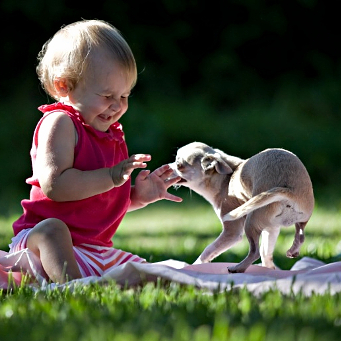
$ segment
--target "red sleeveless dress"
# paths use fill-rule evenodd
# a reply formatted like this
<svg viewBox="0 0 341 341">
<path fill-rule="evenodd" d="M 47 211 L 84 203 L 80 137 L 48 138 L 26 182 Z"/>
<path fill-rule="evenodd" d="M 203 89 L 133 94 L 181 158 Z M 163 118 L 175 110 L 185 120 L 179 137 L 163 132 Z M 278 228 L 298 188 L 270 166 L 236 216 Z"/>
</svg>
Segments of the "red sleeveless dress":
<svg viewBox="0 0 341 341">
<path fill-rule="evenodd" d="M 117 122 L 110 127 L 108 132 L 100 132 L 85 123 L 81 115 L 73 107 L 58 103 L 44 105 L 38 108 L 45 114 L 37 125 L 34 134 L 31 152 L 33 175 L 25 181 L 31 185 L 30 198 L 21 202 L 23 209 L 23 214 L 13 225 L 14 234 L 16 235 L 22 230 L 31 228 L 41 221 L 48 218 L 57 218 L 63 221 L 69 228 L 74 245 L 87 244 L 109 247 L 113 245 L 111 240 L 126 212 L 130 204 L 130 191 L 131 183 L 129 179 L 124 185 L 112 189 L 104 193 L 78 201 L 58 202 L 53 201 L 45 196 L 35 175 L 34 169 L 38 144 L 38 135 L 42 122 L 46 116 L 54 112 L 63 112 L 71 118 L 77 131 L 78 140 L 74 153 L 74 168 L 81 170 L 91 170 L 108 167 L 112 167 L 128 157 L 128 153 L 121 124 Z"/>
</svg>

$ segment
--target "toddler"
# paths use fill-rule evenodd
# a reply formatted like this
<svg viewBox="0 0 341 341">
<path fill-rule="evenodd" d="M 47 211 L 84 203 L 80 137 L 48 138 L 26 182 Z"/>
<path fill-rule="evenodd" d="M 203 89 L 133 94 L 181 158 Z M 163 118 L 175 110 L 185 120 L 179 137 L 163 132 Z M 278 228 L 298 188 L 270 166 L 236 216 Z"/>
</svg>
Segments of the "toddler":
<svg viewBox="0 0 341 341">
<path fill-rule="evenodd" d="M 39 257 L 47 279 L 56 282 L 63 283 L 68 280 L 89 276 L 101 276 L 113 267 L 128 261 L 145 262 L 141 257 L 113 248 L 112 238 L 127 211 L 138 209 L 158 200 L 165 199 L 180 203 L 182 199 L 167 192 L 168 188 L 176 183 L 180 178 L 167 180 L 172 171 L 166 164 L 153 171 L 143 170 L 136 176 L 135 185 L 131 186 L 130 174 L 137 168 L 145 168 L 152 157 L 146 154 L 128 155 L 122 126 L 118 121 L 128 109 L 128 98 L 137 78 L 135 59 L 128 45 L 117 29 L 105 22 L 97 20 L 83 20 L 61 28 L 43 47 L 38 57 L 39 61 L 37 72 L 42 85 L 46 92 L 58 102 L 52 104 L 40 106 L 39 110 L 44 114 L 38 123 L 34 133 L 31 154 L 33 174 L 26 182 L 31 185 L 30 199 L 22 201 L 23 214 L 13 225 L 14 237 L 10 246 L 10 253 L 27 248 Z"/>
</svg>

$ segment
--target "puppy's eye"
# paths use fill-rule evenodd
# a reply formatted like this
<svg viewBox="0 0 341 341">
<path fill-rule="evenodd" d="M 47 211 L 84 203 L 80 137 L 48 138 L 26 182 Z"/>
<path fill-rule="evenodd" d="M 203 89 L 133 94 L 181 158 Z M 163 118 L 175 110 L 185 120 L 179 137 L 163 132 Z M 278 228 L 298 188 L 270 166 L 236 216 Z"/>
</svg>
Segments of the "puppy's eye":
<svg viewBox="0 0 341 341">
<path fill-rule="evenodd" d="M 184 166 L 182 162 L 178 161 L 176 161 L 176 166 L 179 171 L 182 171 L 184 168 Z"/>
</svg>

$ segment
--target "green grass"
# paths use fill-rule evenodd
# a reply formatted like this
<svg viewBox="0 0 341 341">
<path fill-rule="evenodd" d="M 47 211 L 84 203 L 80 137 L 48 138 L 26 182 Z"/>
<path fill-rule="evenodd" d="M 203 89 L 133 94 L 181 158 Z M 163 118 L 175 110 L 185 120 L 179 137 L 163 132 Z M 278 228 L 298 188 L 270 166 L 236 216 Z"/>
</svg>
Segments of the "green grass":
<svg viewBox="0 0 341 341">
<path fill-rule="evenodd" d="M 230 340 L 248 340 L 291 341 L 338 340 L 341 332 L 341 294 L 314 295 L 309 298 L 299 295 L 284 296 L 275 289 L 256 298 L 245 289 L 212 294 L 187 286 L 159 282 L 155 284 L 150 283 L 138 288 L 120 288 L 113 283 L 103 286 L 94 285 L 78 288 L 74 292 L 62 291 L 35 292 L 29 288 L 23 286 L 0 296 L 0 340 L 118 340 L 127 341 L 144 340 L 149 341 L 166 340 L 183 341 Z M 136 253 L 153 262 L 172 258 L 189 262 L 193 262 L 205 246 L 217 236 L 221 229 L 219 222 L 209 205 L 193 196 L 192 200 L 185 196 L 185 204 L 158 203 L 139 211 L 128 213 L 115 237 L 115 247 Z M 309 256 L 328 262 L 338 259 L 337 254 L 341 252 L 340 232 L 341 222 L 340 212 L 317 207 L 306 229 L 306 240 L 301 250 L 301 256 Z M 277 265 L 284 269 L 289 269 L 295 261 L 285 257 L 285 253 L 292 243 L 295 228 L 282 229 L 277 243 L 274 257 Z M 220 256 L 216 261 L 239 261 L 247 254 L 248 244 L 244 241 Z M 16 216 L 0 219 L 0 248 L 4 250 L 11 238 L 11 224 Z"/>
</svg>

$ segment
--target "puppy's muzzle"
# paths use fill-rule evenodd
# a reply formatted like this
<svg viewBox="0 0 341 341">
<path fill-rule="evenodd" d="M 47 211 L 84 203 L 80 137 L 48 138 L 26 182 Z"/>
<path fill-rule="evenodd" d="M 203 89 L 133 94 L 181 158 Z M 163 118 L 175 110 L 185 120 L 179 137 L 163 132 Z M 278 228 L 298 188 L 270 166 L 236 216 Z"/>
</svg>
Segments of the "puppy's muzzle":
<svg viewBox="0 0 341 341">
<path fill-rule="evenodd" d="M 186 181 L 182 176 L 181 170 L 182 168 L 179 162 L 174 162 L 169 164 L 170 168 L 174 171 L 168 179 L 169 180 L 179 176 L 180 178 L 181 176 L 181 180 L 178 181 L 176 185 L 178 185 Z"/>
</svg>

